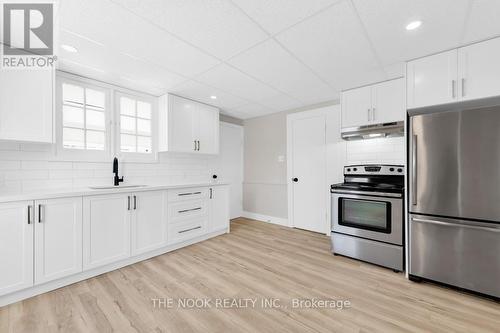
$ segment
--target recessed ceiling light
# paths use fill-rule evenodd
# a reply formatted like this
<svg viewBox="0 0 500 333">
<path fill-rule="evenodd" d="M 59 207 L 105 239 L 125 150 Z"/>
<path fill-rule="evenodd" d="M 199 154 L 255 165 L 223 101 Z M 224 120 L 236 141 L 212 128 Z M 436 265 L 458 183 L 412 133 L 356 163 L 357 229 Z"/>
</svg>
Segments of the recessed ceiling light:
<svg viewBox="0 0 500 333">
<path fill-rule="evenodd" d="M 68 45 L 65 44 L 61 45 L 61 48 L 66 51 L 68 52 L 75 53 L 79 51 L 74 47 L 69 45 Z"/>
<path fill-rule="evenodd" d="M 215 100 L 216 98 L 217 100 L 217 96 L 213 95 L 211 96 L 210 97 L 210 98 Z"/>
<path fill-rule="evenodd" d="M 422 23 L 422 21 L 416 20 L 418 21 L 413 21 L 409 23 L 406 27 L 406 30 L 414 30 L 420 27 Z"/>
</svg>

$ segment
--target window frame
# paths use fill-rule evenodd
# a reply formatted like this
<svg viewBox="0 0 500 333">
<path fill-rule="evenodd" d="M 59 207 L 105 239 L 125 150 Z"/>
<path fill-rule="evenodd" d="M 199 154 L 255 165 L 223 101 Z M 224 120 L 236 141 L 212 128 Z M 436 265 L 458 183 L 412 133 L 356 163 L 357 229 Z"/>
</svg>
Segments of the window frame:
<svg viewBox="0 0 500 333">
<path fill-rule="evenodd" d="M 157 99 L 151 96 L 135 92 L 131 92 L 123 89 L 117 89 L 114 93 L 114 112 L 115 122 L 114 130 L 115 154 L 125 161 L 140 162 L 157 161 L 158 157 L 158 145 L 157 141 L 158 135 L 157 123 L 158 107 Z M 123 97 L 137 101 L 151 104 L 151 153 L 129 152 L 121 152 L 121 113 L 120 106 L 121 108 L 120 98 Z M 137 119 L 136 115 L 135 119 Z"/>
<path fill-rule="evenodd" d="M 110 87 L 93 80 L 81 78 L 76 78 L 64 75 L 58 74 L 56 78 L 56 151 L 56 155 L 63 160 L 82 161 L 107 161 L 112 155 L 114 149 L 112 139 L 112 128 L 113 116 L 112 107 L 113 103 L 112 98 L 112 91 Z M 105 95 L 105 108 L 104 112 L 105 118 L 105 149 L 101 151 L 99 150 L 77 149 L 65 148 L 63 144 L 63 130 L 64 126 L 63 121 L 63 103 L 62 88 L 64 83 L 75 85 L 83 88 L 87 88 L 103 92 Z"/>
</svg>

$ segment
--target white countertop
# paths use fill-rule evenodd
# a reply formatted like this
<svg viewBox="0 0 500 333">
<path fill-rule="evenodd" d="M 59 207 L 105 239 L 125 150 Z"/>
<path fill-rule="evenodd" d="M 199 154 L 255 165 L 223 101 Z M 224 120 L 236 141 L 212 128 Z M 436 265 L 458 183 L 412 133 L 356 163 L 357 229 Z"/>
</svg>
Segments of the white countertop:
<svg viewBox="0 0 500 333">
<path fill-rule="evenodd" d="M 227 185 L 229 183 L 219 182 L 215 183 L 209 182 L 203 183 L 187 183 L 165 184 L 146 185 L 139 187 L 118 187 L 106 189 L 92 189 L 88 187 L 63 189 L 48 189 L 34 192 L 34 191 L 24 193 L 22 192 L 8 192 L 4 193 L 0 192 L 0 203 L 7 202 L 31 200 L 36 200 L 58 198 L 67 197 L 86 196 L 121 193 L 140 192 L 158 190 L 164 190 L 180 188 L 203 187 Z"/>
</svg>

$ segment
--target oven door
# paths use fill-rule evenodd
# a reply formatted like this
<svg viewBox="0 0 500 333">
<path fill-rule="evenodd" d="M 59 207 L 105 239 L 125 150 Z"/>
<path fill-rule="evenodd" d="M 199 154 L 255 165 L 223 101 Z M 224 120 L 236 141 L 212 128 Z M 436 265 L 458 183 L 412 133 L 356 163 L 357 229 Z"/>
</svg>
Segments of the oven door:
<svg viewBox="0 0 500 333">
<path fill-rule="evenodd" d="M 398 245 L 403 245 L 403 209 L 402 198 L 391 198 L 372 196 L 360 194 L 332 193 L 332 231 L 335 232 Z"/>
</svg>

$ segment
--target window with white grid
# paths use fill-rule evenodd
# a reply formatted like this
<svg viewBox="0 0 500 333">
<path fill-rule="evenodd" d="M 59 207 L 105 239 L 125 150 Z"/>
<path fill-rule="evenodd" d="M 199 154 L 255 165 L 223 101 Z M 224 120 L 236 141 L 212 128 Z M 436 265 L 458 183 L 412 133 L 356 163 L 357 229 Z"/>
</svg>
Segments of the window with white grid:
<svg viewBox="0 0 500 333">
<path fill-rule="evenodd" d="M 152 144 L 153 140 L 152 127 L 152 103 L 147 101 L 129 96 L 118 95 L 120 126 L 119 132 L 120 152 L 126 153 L 153 154 L 153 149 Z"/>
<path fill-rule="evenodd" d="M 62 84 L 62 143 L 64 149 L 103 151 L 108 151 L 107 140 L 106 118 L 107 112 L 106 107 L 107 103 L 105 90 L 96 89 L 74 83 L 66 82 Z"/>
</svg>

